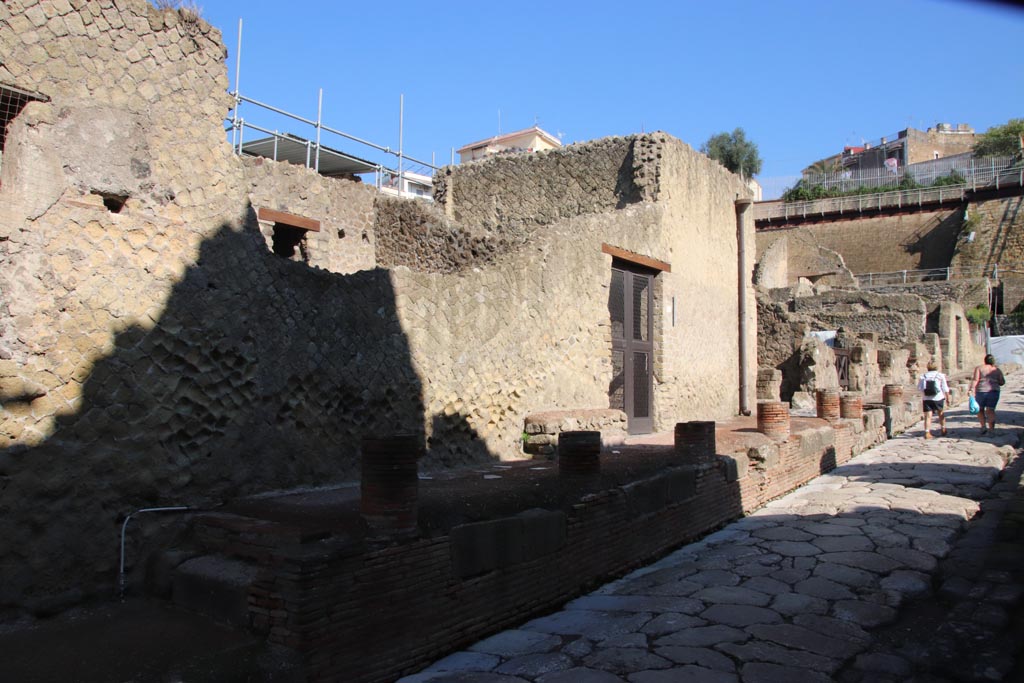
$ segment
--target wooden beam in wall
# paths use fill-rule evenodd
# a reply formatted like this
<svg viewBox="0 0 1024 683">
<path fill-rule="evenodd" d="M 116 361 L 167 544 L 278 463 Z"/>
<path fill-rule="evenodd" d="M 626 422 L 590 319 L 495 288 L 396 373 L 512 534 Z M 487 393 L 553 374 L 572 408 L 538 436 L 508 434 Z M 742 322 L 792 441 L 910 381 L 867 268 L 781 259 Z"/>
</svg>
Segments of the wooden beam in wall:
<svg viewBox="0 0 1024 683">
<path fill-rule="evenodd" d="M 603 243 L 602 246 L 602 252 L 616 258 L 648 268 L 664 272 L 671 272 L 671 266 L 669 263 L 645 256 L 617 247 Z"/>
<path fill-rule="evenodd" d="M 259 208 L 257 214 L 258 220 L 282 224 L 301 229 L 312 231 L 320 231 L 320 221 L 281 211 L 265 208 Z"/>
</svg>

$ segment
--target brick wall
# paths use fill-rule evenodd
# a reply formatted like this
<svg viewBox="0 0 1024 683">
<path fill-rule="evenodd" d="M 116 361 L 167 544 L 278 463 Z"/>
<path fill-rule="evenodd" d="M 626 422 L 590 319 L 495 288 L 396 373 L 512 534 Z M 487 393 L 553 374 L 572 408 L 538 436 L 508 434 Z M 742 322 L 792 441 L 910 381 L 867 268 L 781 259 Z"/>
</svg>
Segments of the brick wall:
<svg viewBox="0 0 1024 683">
<path fill-rule="evenodd" d="M 798 433 L 782 443 L 760 445 L 756 459 L 739 452 L 702 465 L 678 464 L 647 480 L 584 496 L 558 510 L 534 511 L 516 516 L 454 527 L 445 535 L 375 549 L 354 545 L 288 557 L 269 568 L 249 594 L 253 624 L 273 641 L 301 650 L 312 680 L 356 682 L 391 680 L 491 633 L 519 623 L 721 525 L 849 460 L 854 454 L 886 438 L 878 410 L 869 410 L 862 421 L 841 420 Z M 900 425 L 919 416 L 912 406 L 890 408 Z"/>
</svg>

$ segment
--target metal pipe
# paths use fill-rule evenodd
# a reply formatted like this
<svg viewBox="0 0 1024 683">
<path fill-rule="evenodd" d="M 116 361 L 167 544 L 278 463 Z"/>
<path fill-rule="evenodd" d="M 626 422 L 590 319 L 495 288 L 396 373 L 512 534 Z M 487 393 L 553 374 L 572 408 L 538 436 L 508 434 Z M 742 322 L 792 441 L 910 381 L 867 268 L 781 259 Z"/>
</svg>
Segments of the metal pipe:
<svg viewBox="0 0 1024 683">
<path fill-rule="evenodd" d="M 738 297 L 738 312 L 739 322 L 738 326 L 739 368 L 739 411 L 741 415 L 749 416 L 751 412 L 748 396 L 749 387 L 747 377 L 749 370 L 747 357 L 748 353 L 747 336 L 748 332 L 747 319 L 747 290 L 750 278 L 746 266 L 745 214 L 753 204 L 753 200 L 749 198 L 738 199 L 735 203 L 737 236 L 737 275 Z"/>
<path fill-rule="evenodd" d="M 238 123 L 238 112 L 240 104 L 240 97 L 239 92 L 240 66 L 242 39 L 242 18 L 239 18 L 238 29 L 238 47 L 236 51 L 236 60 L 235 89 L 234 96 L 235 102 L 233 110 L 232 129 L 233 127 L 232 147 L 236 150 Z"/>
<path fill-rule="evenodd" d="M 127 583 L 125 569 L 125 555 L 126 557 L 125 545 L 126 529 L 132 517 L 141 513 L 158 512 L 185 511 L 191 509 L 186 506 L 172 506 L 168 507 L 164 507 L 144 508 L 136 510 L 126 516 L 122 526 L 120 538 L 120 558 L 118 579 L 117 583 L 119 597 L 123 602 Z"/>
<path fill-rule="evenodd" d="M 318 97 L 318 110 L 316 128 L 316 149 L 315 170 L 319 173 L 319 165 L 321 141 L 322 108 L 322 101 L 323 89 L 320 87 Z"/>
<path fill-rule="evenodd" d="M 404 116 L 404 94 L 400 94 L 399 138 L 398 167 L 398 197 L 401 198 L 402 196 L 404 181 L 403 156 L 403 138 Z"/>
</svg>

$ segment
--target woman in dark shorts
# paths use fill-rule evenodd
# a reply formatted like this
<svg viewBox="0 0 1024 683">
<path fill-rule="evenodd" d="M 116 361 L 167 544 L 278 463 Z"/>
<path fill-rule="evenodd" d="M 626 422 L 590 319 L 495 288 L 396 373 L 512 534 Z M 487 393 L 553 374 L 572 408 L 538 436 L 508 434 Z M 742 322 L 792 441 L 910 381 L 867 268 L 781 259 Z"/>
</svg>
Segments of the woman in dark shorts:
<svg viewBox="0 0 1024 683">
<path fill-rule="evenodd" d="M 994 357 L 990 354 L 985 356 L 983 364 L 976 367 L 974 373 L 969 393 L 974 395 L 980 409 L 978 414 L 982 435 L 995 428 L 995 409 L 1000 396 L 1000 387 L 1005 383 L 1005 379 L 1000 369 L 996 367 Z"/>
</svg>

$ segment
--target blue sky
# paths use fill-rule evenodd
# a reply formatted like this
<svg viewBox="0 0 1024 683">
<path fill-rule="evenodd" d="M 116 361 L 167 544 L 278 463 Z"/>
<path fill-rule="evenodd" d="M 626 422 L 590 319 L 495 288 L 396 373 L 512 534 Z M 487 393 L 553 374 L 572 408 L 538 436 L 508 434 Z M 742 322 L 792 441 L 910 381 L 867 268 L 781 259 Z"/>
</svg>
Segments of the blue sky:
<svg viewBox="0 0 1024 683">
<path fill-rule="evenodd" d="M 508 132 L 536 124 L 570 142 L 656 130 L 665 131 L 696 147 L 715 133 L 741 127 L 758 145 L 765 164 L 759 178 L 768 187 L 785 183 L 809 163 L 863 140 L 875 140 L 910 126 L 923 129 L 940 122 L 969 123 L 980 132 L 1024 113 L 1024 12 L 1004 4 L 948 0 L 816 1 L 617 2 L 555 3 L 426 2 L 352 2 L 199 0 L 204 19 L 221 29 L 228 51 L 229 76 L 234 87 L 238 19 L 243 19 L 241 94 L 315 120 L 318 88 L 323 88 L 323 123 L 395 150 L 399 142 L 399 96 L 404 95 L 404 152 L 422 159 L 448 163 L 452 149 L 499 132 Z M 311 136 L 300 124 L 280 122 L 243 106 L 242 117 L 270 128 Z M 373 152 L 325 136 L 323 143 L 378 161 Z"/>
</svg>

